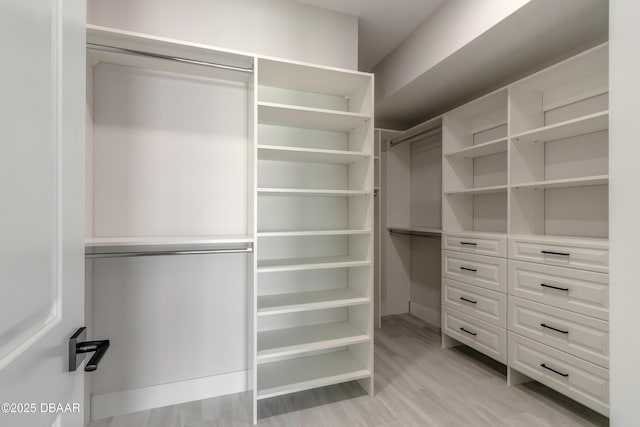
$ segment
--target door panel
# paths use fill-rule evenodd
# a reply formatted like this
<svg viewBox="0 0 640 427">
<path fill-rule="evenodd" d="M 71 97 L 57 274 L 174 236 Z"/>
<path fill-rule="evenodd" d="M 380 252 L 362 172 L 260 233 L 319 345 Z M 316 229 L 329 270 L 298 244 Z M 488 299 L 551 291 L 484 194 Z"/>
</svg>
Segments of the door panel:
<svg viewBox="0 0 640 427">
<path fill-rule="evenodd" d="M 0 297 L 0 403 L 10 403 L 0 411 L 0 425 L 23 426 L 50 426 L 55 422 L 62 426 L 84 425 L 83 371 L 67 372 L 67 340 L 76 328 L 84 324 L 83 243 L 84 208 L 83 203 L 84 161 L 85 1 L 3 0 L 0 6 L 0 40 L 3 62 L 0 72 L 0 128 L 3 132 L 0 147 Z M 72 410 L 65 413 L 64 408 L 68 402 Z"/>
</svg>

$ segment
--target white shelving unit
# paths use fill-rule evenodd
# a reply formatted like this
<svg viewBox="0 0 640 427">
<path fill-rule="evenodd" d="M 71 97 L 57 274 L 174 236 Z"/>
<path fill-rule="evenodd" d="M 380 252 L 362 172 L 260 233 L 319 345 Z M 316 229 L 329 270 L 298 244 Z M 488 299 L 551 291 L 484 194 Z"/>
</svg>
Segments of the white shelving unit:
<svg viewBox="0 0 640 427">
<path fill-rule="evenodd" d="M 508 383 L 512 385 L 535 379 L 603 414 L 608 415 L 608 191 L 608 44 L 602 44 L 443 115 L 443 261 L 442 298 L 443 346 L 468 345 L 508 365 Z"/>
<path fill-rule="evenodd" d="M 373 81 L 370 74 L 325 68 L 263 58 L 258 60 L 256 122 L 257 130 L 257 232 L 254 301 L 254 404 L 260 399 L 357 379 L 367 392 L 373 393 L 373 266 L 374 206 Z"/>
</svg>

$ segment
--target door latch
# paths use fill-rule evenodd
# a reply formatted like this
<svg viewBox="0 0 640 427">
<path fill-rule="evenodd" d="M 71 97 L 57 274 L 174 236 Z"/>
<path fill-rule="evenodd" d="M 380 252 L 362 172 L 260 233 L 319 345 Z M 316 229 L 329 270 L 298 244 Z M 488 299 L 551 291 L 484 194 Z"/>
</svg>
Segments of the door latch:
<svg viewBox="0 0 640 427">
<path fill-rule="evenodd" d="M 92 372 L 96 370 L 98 365 L 109 347 L 110 343 L 109 340 L 91 341 L 86 341 L 87 332 L 85 327 L 81 327 L 69 338 L 69 371 L 75 371 L 80 365 L 85 358 L 85 354 L 93 352 L 93 355 L 85 366 L 84 371 L 87 372 Z"/>
</svg>

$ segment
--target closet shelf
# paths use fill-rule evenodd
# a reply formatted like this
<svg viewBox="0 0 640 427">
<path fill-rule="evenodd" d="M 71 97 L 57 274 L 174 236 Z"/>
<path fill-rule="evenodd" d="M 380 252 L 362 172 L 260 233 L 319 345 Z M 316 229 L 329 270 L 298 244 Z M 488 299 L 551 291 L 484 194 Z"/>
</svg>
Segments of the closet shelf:
<svg viewBox="0 0 640 427">
<path fill-rule="evenodd" d="M 359 259 L 351 256 L 337 256 L 333 257 L 311 257 L 287 259 L 281 259 L 259 260 L 257 269 L 258 273 L 270 272 L 291 271 L 311 270 L 318 269 L 328 269 L 363 266 L 371 265 L 371 261 Z"/>
<path fill-rule="evenodd" d="M 341 288 L 339 289 L 334 289 L 283 294 L 258 296 L 257 301 L 257 316 L 264 316 L 288 313 L 349 306 L 365 304 L 371 302 L 370 298 L 363 296 L 348 288 Z"/>
<path fill-rule="evenodd" d="M 348 131 L 370 120 L 371 117 L 363 114 L 323 109 L 264 102 L 258 102 L 258 123 L 263 124 L 324 130 L 343 131 Z"/>
<path fill-rule="evenodd" d="M 349 164 L 364 159 L 370 158 L 371 154 L 350 151 L 332 150 L 303 148 L 283 146 L 265 145 L 258 145 L 258 159 L 265 160 L 320 163 L 341 164 Z"/>
<path fill-rule="evenodd" d="M 257 380 L 258 387 L 257 394 L 257 399 L 263 399 L 324 386 L 365 378 L 371 376 L 371 371 L 367 369 L 366 365 L 358 360 L 348 350 L 269 363 L 258 365 Z"/>
<path fill-rule="evenodd" d="M 533 240 L 541 242 L 558 243 L 559 241 L 569 245 L 573 244 L 584 245 L 593 245 L 600 246 L 609 244 L 609 239 L 607 238 L 562 235 L 546 234 L 510 234 L 508 239 L 519 240 Z"/>
<path fill-rule="evenodd" d="M 322 350 L 366 342 L 370 340 L 369 336 L 365 334 L 348 321 L 336 322 L 257 332 L 257 357 L 259 362 L 271 358 L 288 356 L 305 352 Z"/>
<path fill-rule="evenodd" d="M 371 195 L 372 191 L 354 190 L 338 190 L 316 189 L 307 189 L 285 188 L 258 188 L 257 191 L 259 195 L 286 195 L 309 196 L 319 196 L 340 197 L 363 196 Z"/>
<path fill-rule="evenodd" d="M 533 182 L 518 184 L 513 184 L 512 187 L 517 189 L 520 188 L 548 189 L 578 187 L 589 186 L 604 185 L 608 184 L 608 175 L 600 175 L 596 176 L 593 176 L 577 178 L 554 180 Z"/>
<path fill-rule="evenodd" d="M 387 230 L 393 233 L 394 231 L 406 233 L 414 233 L 428 235 L 439 236 L 442 234 L 442 230 L 437 228 L 413 227 L 405 227 L 387 226 Z"/>
<path fill-rule="evenodd" d="M 519 142 L 548 142 L 600 131 L 608 129 L 609 110 L 578 118 L 513 135 L 512 140 Z"/>
<path fill-rule="evenodd" d="M 159 246 L 163 247 L 186 246 L 195 247 L 234 243 L 253 243 L 252 237 L 248 235 L 230 235 L 228 236 L 177 236 L 155 237 L 94 237 L 85 239 L 85 248 L 118 248 Z"/>
<path fill-rule="evenodd" d="M 507 151 L 507 147 L 508 145 L 506 137 L 490 141 L 460 150 L 445 154 L 445 157 L 454 158 L 464 158 L 471 159 L 495 154 Z"/>
<path fill-rule="evenodd" d="M 507 185 L 503 185 L 499 186 L 483 187 L 461 190 L 454 190 L 444 191 L 444 195 L 477 195 L 482 194 L 501 193 L 506 192 L 508 187 Z"/>
<path fill-rule="evenodd" d="M 302 230 L 280 231 L 258 232 L 257 237 L 285 237 L 308 236 L 321 236 L 344 235 L 357 235 L 370 234 L 372 230 L 362 229 L 338 229 L 334 230 Z"/>
</svg>

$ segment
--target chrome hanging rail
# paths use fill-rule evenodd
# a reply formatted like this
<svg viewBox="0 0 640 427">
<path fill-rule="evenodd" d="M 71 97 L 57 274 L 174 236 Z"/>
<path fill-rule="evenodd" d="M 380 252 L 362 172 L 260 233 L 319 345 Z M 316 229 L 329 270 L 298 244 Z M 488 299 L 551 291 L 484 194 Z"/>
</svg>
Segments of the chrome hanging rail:
<svg viewBox="0 0 640 427">
<path fill-rule="evenodd" d="M 89 259 L 104 258 L 114 258 L 135 257 L 158 256 L 188 255 L 211 254 L 243 253 L 253 253 L 253 247 L 247 247 L 245 248 L 211 249 L 193 250 L 156 251 L 119 252 L 87 253 L 85 254 L 85 258 Z"/>
<path fill-rule="evenodd" d="M 252 74 L 254 71 L 253 67 L 249 68 L 228 65 L 191 59 L 166 55 L 129 49 L 115 47 L 91 43 L 87 43 L 87 48 L 93 50 L 131 55 L 148 57 L 165 60 L 210 67 L 227 70 Z"/>
<path fill-rule="evenodd" d="M 437 234 L 425 232 L 413 231 L 398 230 L 394 229 L 389 229 L 389 233 L 393 235 L 393 234 L 400 235 L 406 235 L 415 237 L 419 237 L 435 239 L 441 239 L 441 236 Z"/>
</svg>

